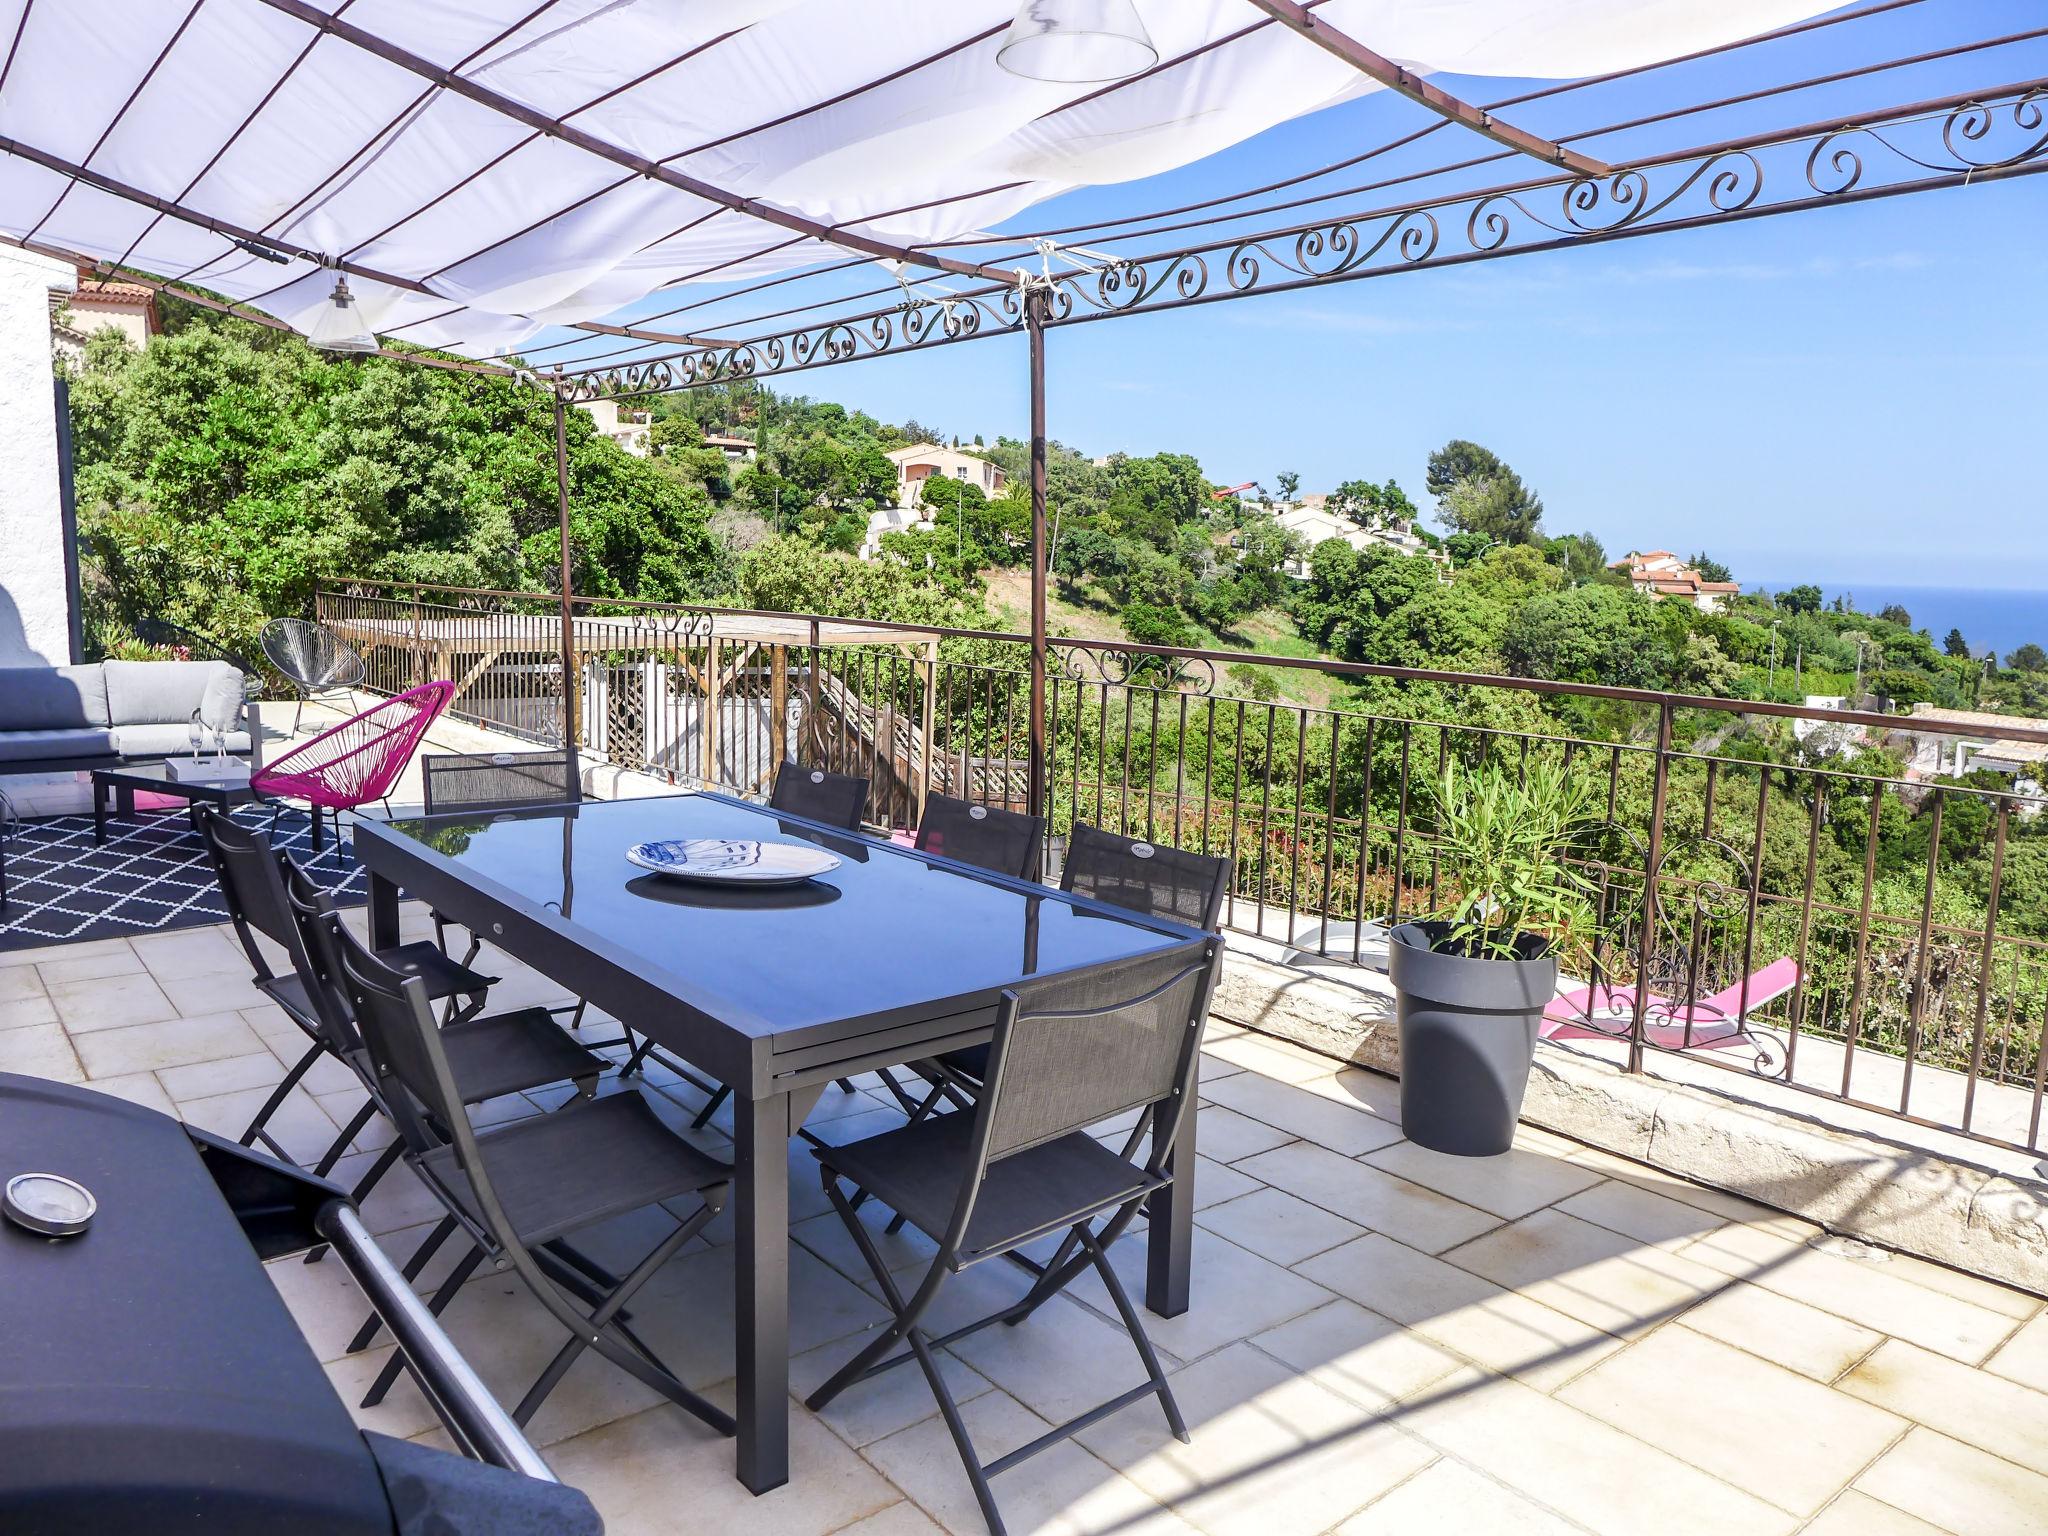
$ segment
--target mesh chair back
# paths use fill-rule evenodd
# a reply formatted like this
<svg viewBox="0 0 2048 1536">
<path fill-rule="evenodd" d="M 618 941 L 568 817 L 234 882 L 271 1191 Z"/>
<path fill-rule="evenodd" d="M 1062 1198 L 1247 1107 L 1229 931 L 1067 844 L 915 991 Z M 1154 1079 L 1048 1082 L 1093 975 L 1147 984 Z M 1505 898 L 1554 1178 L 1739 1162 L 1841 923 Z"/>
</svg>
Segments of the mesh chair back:
<svg viewBox="0 0 2048 1536">
<path fill-rule="evenodd" d="M 819 768 L 806 768 L 790 760 L 779 765 L 770 798 L 771 808 L 829 825 L 858 831 L 867 799 L 869 782 L 865 777 L 842 775 Z"/>
<path fill-rule="evenodd" d="M 1215 931 L 1233 867 L 1228 857 L 1211 856 L 1120 836 L 1078 821 L 1072 825 L 1061 882 L 1062 890 L 1207 931 Z"/>
<path fill-rule="evenodd" d="M 385 964 L 348 929 L 337 912 L 327 912 L 316 918 L 337 961 L 339 984 L 353 1014 L 384 1103 L 411 1151 L 424 1154 L 442 1143 L 424 1118 L 451 1131 L 466 1167 L 474 1146 L 462 1101 L 449 1068 L 422 982 Z"/>
<path fill-rule="evenodd" d="M 324 627 L 300 619 L 282 618 L 271 620 L 260 633 L 259 644 L 266 657 L 289 681 L 301 688 L 320 690 L 352 687 L 363 680 L 366 669 L 361 657 Z"/>
<path fill-rule="evenodd" d="M 1044 818 L 978 805 L 944 794 L 931 794 L 923 808 L 915 841 L 917 849 L 1028 881 L 1038 879 Z"/>
<path fill-rule="evenodd" d="M 1083 1129 L 1131 1109 L 1155 1105 L 1183 1093 L 1192 1070 L 1213 972 L 1220 959 L 1220 942 L 1202 938 L 1119 965 L 1053 979 L 1025 988 L 994 1036 L 986 1087 L 977 1111 L 989 1161 Z"/>
<path fill-rule="evenodd" d="M 261 795 L 303 800 L 318 808 L 351 809 L 384 797 L 396 783 L 431 725 L 452 699 L 455 684 L 437 680 L 393 697 L 315 737 L 250 776 L 251 788 Z"/>
<path fill-rule="evenodd" d="M 309 946 L 298 913 L 301 899 L 329 911 L 333 905 L 325 890 L 269 845 L 268 839 L 207 807 L 198 813 L 202 836 L 211 857 L 225 904 L 258 981 L 272 982 L 275 973 L 252 936 L 259 932 L 284 949 L 290 969 L 304 987 L 312 1014 L 302 1021 L 316 1029 L 323 1043 L 339 1053 L 353 1047 L 356 1039 L 345 1008 L 322 982 L 322 965 Z"/>
<path fill-rule="evenodd" d="M 339 1054 L 361 1050 L 363 1044 L 341 976 L 339 946 L 324 918 L 338 911 L 330 895 L 288 854 L 279 851 L 274 857 L 287 905 L 299 938 L 304 962 L 300 973 Z"/>
<path fill-rule="evenodd" d="M 252 931 L 264 935 L 296 957 L 301 951 L 301 942 L 267 837 L 210 808 L 200 808 L 197 818 L 228 913 L 259 977 L 267 979 L 272 975 L 270 965 L 253 943 Z"/>
<path fill-rule="evenodd" d="M 528 752 L 476 754 L 426 754 L 421 757 L 424 811 L 427 816 L 463 811 L 498 811 L 576 803 L 582 799 L 580 775 L 574 755 L 564 749 Z"/>
</svg>

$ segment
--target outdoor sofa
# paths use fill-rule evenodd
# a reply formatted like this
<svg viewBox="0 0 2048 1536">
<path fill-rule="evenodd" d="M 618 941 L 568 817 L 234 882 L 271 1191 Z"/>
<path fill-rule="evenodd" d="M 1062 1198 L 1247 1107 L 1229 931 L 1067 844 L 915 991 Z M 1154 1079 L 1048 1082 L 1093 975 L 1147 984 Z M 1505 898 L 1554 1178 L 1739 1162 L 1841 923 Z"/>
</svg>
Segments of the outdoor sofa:
<svg viewBox="0 0 2048 1536">
<path fill-rule="evenodd" d="M 0 775 L 71 771 L 159 760 L 190 750 L 190 720 L 196 709 L 210 731 L 226 731 L 225 750 L 238 756 L 252 750 L 242 672 L 225 661 L 117 661 L 58 667 L 0 667 Z"/>
</svg>

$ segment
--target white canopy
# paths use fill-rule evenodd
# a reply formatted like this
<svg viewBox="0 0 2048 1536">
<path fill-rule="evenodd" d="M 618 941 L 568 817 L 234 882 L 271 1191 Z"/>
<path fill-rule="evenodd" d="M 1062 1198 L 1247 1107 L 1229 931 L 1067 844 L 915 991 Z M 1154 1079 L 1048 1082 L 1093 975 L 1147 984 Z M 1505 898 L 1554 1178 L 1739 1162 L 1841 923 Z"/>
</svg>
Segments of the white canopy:
<svg viewBox="0 0 2048 1536">
<path fill-rule="evenodd" d="M 369 321 L 382 333 L 475 356 L 506 351 L 548 326 L 604 317 L 666 285 L 729 282 L 856 255 L 803 231 L 804 221 L 891 246 L 922 246 L 987 231 L 1028 206 L 1080 186 L 1135 180 L 1193 162 L 1280 123 L 1380 88 L 1357 69 L 1240 0 L 1137 0 L 1161 59 L 1155 70 L 1113 87 L 1056 86 L 1015 77 L 995 61 L 1016 0 L 320 0 L 343 23 L 529 110 L 527 119 L 445 87 L 358 39 L 323 32 L 288 0 L 138 0 L 86 9 L 67 0 L 0 0 L 0 133 L 17 151 L 0 157 L 0 233 L 237 297 L 303 330 L 334 286 L 317 259 L 342 259 Z M 1724 44 L 1833 8 L 1816 0 L 1325 0 L 1312 14 L 1411 70 L 1505 77 L 1578 78 Z M 532 125 L 533 111 L 684 175 L 705 191 L 682 190 Z M 305 253 L 279 265 L 229 236 L 247 231 Z"/>
</svg>

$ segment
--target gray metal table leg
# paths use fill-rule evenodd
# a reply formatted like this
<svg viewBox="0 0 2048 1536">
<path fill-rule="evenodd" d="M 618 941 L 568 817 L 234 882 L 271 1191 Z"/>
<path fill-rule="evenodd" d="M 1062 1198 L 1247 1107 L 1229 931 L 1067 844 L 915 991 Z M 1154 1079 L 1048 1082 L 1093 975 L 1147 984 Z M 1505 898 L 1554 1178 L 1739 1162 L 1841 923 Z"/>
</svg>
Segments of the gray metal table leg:
<svg viewBox="0 0 2048 1536">
<path fill-rule="evenodd" d="M 1146 1236 L 1148 1248 L 1146 1304 L 1150 1312 L 1173 1318 L 1189 1308 L 1197 1114 L 1191 1102 L 1174 1141 L 1171 1156 L 1174 1181 L 1148 1198 Z"/>
<path fill-rule="evenodd" d="M 737 1476 L 753 1494 L 765 1493 L 788 1482 L 788 1142 L 792 1127 L 790 1102 L 786 1093 L 755 1100 L 736 1093 L 734 1134 L 737 1291 Z"/>
<path fill-rule="evenodd" d="M 371 948 L 380 950 L 394 947 L 400 942 L 398 905 L 399 887 L 379 873 L 371 872 L 368 883 L 368 901 Z"/>
</svg>

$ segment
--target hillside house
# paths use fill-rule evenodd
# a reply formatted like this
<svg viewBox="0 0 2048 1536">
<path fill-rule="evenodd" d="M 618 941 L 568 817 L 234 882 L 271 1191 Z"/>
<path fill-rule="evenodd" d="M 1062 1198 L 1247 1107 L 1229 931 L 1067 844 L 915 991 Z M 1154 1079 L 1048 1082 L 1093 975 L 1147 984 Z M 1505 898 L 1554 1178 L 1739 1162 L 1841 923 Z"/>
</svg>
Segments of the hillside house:
<svg viewBox="0 0 2048 1536">
<path fill-rule="evenodd" d="M 1955 778 L 1983 769 L 2011 779 L 2019 792 L 2037 793 L 2043 780 L 2048 780 L 2048 743 L 2011 740 L 2001 733 L 2014 728 L 2048 732 L 2048 720 L 1985 712 L 1954 710 L 1920 702 L 1895 734 L 1908 750 L 1905 777 L 1916 782 L 1938 777 Z M 1936 722 L 1973 727 L 1982 733 L 1962 736 L 1914 730 L 1913 722 Z"/>
<path fill-rule="evenodd" d="M 703 446 L 715 449 L 724 455 L 729 464 L 736 465 L 755 462 L 757 454 L 756 444 L 750 439 L 724 434 L 706 433 L 703 438 Z"/>
<path fill-rule="evenodd" d="M 155 290 L 142 284 L 102 278 L 90 268 L 80 267 L 77 274 L 77 287 L 72 293 L 52 293 L 50 301 L 52 342 L 55 352 L 76 362 L 82 358 L 87 340 L 98 331 L 113 329 L 122 333 L 139 351 L 163 329 Z"/>
<path fill-rule="evenodd" d="M 1007 484 L 1006 474 L 991 461 L 975 453 L 926 442 L 890 451 L 886 455 L 896 467 L 898 476 L 898 505 L 907 507 L 919 504 L 923 482 L 934 474 L 974 484 L 991 500 L 1001 496 Z"/>
<path fill-rule="evenodd" d="M 648 413 L 622 410 L 615 399 L 597 399 L 579 404 L 578 408 L 588 413 L 599 432 L 636 457 L 647 457 L 651 451 L 649 437 L 650 423 Z"/>
<path fill-rule="evenodd" d="M 1651 597 L 1687 601 L 1704 613 L 1720 613 L 1741 590 L 1739 583 L 1706 580 L 1697 569 L 1670 551 L 1654 550 L 1649 552 L 1634 551 L 1610 564 L 1609 569 L 1625 572 L 1635 590 Z"/>
<path fill-rule="evenodd" d="M 1369 529 L 1329 509 L 1324 494 L 1310 494 L 1295 502 L 1274 505 L 1275 522 L 1302 542 L 1302 557 L 1288 563 L 1288 574 L 1304 581 L 1310 573 L 1309 555 L 1318 544 L 1335 538 L 1360 551 L 1381 544 L 1408 555 L 1434 554 L 1408 523 L 1400 523 L 1384 529 Z"/>
</svg>

